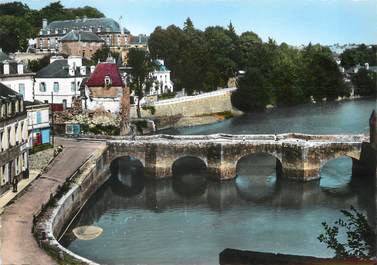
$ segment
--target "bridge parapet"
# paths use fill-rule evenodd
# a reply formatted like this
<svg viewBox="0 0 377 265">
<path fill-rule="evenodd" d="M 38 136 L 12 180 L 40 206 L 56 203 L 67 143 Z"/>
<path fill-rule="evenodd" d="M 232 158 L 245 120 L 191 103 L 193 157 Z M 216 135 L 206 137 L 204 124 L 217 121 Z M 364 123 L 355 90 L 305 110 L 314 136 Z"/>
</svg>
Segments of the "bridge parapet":
<svg viewBox="0 0 377 265">
<path fill-rule="evenodd" d="M 369 139 L 364 135 L 317 135 L 293 134 L 267 135 L 231 135 L 227 134 L 205 135 L 188 135 L 182 136 L 160 135 L 137 137 L 133 140 L 129 138 L 114 138 L 108 141 L 108 161 L 123 156 L 129 156 L 139 159 L 144 166 L 147 174 L 159 178 L 167 177 L 172 175 L 172 166 L 176 160 L 187 156 L 200 158 L 207 166 L 210 175 L 220 180 L 236 178 L 237 162 L 243 157 L 258 153 L 266 153 L 276 157 L 278 166 L 284 177 L 302 181 L 307 181 L 320 178 L 320 168 L 329 160 L 342 156 L 346 156 L 359 160 L 363 142 Z"/>
</svg>

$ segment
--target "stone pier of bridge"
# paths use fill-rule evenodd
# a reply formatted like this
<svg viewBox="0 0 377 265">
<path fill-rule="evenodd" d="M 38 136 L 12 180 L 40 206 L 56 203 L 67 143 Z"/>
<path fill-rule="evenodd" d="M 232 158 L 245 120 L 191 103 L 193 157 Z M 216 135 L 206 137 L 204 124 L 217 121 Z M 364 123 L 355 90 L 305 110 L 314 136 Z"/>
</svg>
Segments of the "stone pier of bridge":
<svg viewBox="0 0 377 265">
<path fill-rule="evenodd" d="M 269 154 L 275 157 L 277 162 L 277 170 L 283 177 L 300 181 L 307 181 L 319 179 L 321 167 L 330 160 L 343 156 L 351 157 L 359 167 L 356 162 L 360 160 L 363 143 L 369 140 L 366 135 L 316 135 L 294 134 L 268 135 L 230 135 L 218 134 L 216 135 L 178 136 L 161 135 L 138 137 L 134 140 L 122 139 L 108 141 L 108 150 L 106 156 L 108 163 L 119 157 L 132 157 L 139 160 L 143 164 L 146 175 L 156 178 L 164 178 L 172 176 L 175 162 L 184 157 L 195 157 L 200 159 L 206 164 L 210 177 L 220 180 L 228 180 L 237 177 L 237 164 L 240 159 L 246 156 L 261 153 Z"/>
</svg>

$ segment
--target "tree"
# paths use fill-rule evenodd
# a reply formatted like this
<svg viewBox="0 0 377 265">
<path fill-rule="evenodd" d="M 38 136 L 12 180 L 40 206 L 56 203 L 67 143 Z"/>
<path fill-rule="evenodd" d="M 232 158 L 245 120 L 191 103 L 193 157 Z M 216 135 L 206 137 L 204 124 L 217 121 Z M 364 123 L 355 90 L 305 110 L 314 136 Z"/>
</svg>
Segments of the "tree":
<svg viewBox="0 0 377 265">
<path fill-rule="evenodd" d="M 360 69 L 357 73 L 352 76 L 351 80 L 353 84 L 355 87 L 355 93 L 356 95 L 365 96 L 376 96 L 377 94 L 377 73 L 364 69 Z"/>
<path fill-rule="evenodd" d="M 361 64 L 362 65 L 366 63 L 369 63 L 369 65 L 377 65 L 377 45 L 372 45 L 369 47 L 364 44 L 363 44 L 356 48 L 348 49 L 347 49 L 342 53 L 340 57 L 341 59 L 341 64 L 344 68 L 348 69 L 357 65 L 357 64 Z"/>
<path fill-rule="evenodd" d="M 127 83 L 130 88 L 138 98 L 137 107 L 137 114 L 139 118 L 141 117 L 140 104 L 141 99 L 144 97 L 144 93 L 148 92 L 153 84 L 154 80 L 151 73 L 152 73 L 156 66 L 154 62 L 152 61 L 149 53 L 143 49 L 131 48 L 128 54 L 128 66 L 131 68 L 127 76 Z"/>
<path fill-rule="evenodd" d="M 99 49 L 92 55 L 91 60 L 92 61 L 87 62 L 88 64 L 95 65 L 99 62 L 105 62 L 109 56 L 109 55 L 115 59 L 119 57 L 119 53 L 118 52 L 114 52 L 106 45 Z"/>
<path fill-rule="evenodd" d="M 25 50 L 28 46 L 28 39 L 32 37 L 32 29 L 30 25 L 22 18 L 9 15 L 0 16 L 0 47 L 6 52 L 14 52 L 20 50 Z"/>
<path fill-rule="evenodd" d="M 368 223 L 367 218 L 361 213 L 351 206 L 351 210 L 341 210 L 342 214 L 345 216 L 346 220 L 340 219 L 331 226 L 325 222 L 321 223 L 326 231 L 318 236 L 319 241 L 326 244 L 328 248 L 334 250 L 336 258 L 350 258 L 367 259 L 372 257 L 376 257 L 376 245 L 375 241 L 376 235 L 372 228 Z M 344 229 L 347 236 L 346 243 L 341 243 L 338 238 L 340 229 Z"/>
<path fill-rule="evenodd" d="M 264 77 L 263 73 L 257 68 L 249 68 L 244 77 L 240 79 L 238 83 L 239 85 L 237 90 L 233 93 L 231 98 L 233 106 L 243 111 L 259 110 L 263 110 L 270 103 L 271 93 L 271 85 L 268 80 Z"/>
<path fill-rule="evenodd" d="M 46 66 L 50 64 L 50 61 L 51 55 L 46 55 L 40 59 L 34 60 L 29 60 L 28 65 L 28 66 L 31 71 L 35 73 L 37 72 Z"/>
</svg>

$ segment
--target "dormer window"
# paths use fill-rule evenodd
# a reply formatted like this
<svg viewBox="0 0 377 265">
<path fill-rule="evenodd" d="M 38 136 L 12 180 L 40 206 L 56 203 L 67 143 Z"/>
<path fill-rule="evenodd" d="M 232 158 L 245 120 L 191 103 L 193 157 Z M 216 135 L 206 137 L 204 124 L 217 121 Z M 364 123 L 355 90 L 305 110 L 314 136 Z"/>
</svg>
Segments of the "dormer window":
<svg viewBox="0 0 377 265">
<path fill-rule="evenodd" d="M 106 75 L 104 81 L 106 87 L 110 87 L 112 85 L 112 81 L 110 76 Z"/>
</svg>

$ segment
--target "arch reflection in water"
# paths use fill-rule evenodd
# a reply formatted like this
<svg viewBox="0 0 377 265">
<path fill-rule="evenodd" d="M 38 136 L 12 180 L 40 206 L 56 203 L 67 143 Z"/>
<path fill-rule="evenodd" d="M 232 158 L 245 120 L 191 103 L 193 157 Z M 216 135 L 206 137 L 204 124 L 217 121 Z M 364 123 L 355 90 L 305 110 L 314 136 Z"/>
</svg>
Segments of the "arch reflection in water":
<svg viewBox="0 0 377 265">
<path fill-rule="evenodd" d="M 132 157 L 122 157 L 116 159 L 112 162 L 110 166 L 111 176 L 109 180 L 111 184 L 111 188 L 114 193 L 120 196 L 126 197 L 130 197 L 139 194 L 143 191 L 145 183 L 144 176 L 144 169 L 142 163 L 138 160 Z"/>
<path fill-rule="evenodd" d="M 173 190 L 179 195 L 185 197 L 194 197 L 202 195 L 206 191 L 207 185 L 207 167 L 204 161 L 198 158 L 194 157 L 186 156 L 188 157 L 183 157 L 175 161 L 172 167 L 173 177 Z"/>
<path fill-rule="evenodd" d="M 239 194 L 243 199 L 258 202 L 270 200 L 273 197 L 277 190 L 278 173 L 281 166 L 280 161 L 271 155 L 263 153 L 258 153 L 247 156 L 240 159 L 237 164 L 237 173 L 236 186 Z"/>
<path fill-rule="evenodd" d="M 321 189 L 328 195 L 343 196 L 347 196 L 352 194 L 350 183 L 352 179 L 352 159 L 348 157 L 341 157 L 336 159 L 328 161 L 321 169 L 320 175 L 321 173 L 320 185 Z"/>
</svg>

